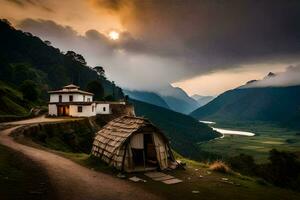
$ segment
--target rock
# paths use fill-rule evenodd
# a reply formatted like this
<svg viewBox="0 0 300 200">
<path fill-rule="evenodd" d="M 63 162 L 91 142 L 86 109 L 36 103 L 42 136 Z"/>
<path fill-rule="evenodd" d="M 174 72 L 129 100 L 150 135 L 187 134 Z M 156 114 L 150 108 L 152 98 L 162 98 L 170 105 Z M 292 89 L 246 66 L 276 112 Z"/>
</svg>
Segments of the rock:
<svg viewBox="0 0 300 200">
<path fill-rule="evenodd" d="M 126 175 L 121 173 L 119 173 L 118 172 L 117 177 L 122 179 L 126 178 Z"/>
</svg>

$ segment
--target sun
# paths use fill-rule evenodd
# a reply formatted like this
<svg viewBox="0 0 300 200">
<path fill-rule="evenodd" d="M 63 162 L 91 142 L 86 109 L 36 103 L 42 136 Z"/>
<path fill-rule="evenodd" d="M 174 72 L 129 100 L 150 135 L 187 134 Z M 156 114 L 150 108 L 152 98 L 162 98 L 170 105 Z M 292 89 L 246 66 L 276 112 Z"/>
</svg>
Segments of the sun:
<svg viewBox="0 0 300 200">
<path fill-rule="evenodd" d="M 115 31 L 111 31 L 111 33 L 110 31 L 108 35 L 111 40 L 118 40 L 119 38 L 119 33 Z"/>
</svg>

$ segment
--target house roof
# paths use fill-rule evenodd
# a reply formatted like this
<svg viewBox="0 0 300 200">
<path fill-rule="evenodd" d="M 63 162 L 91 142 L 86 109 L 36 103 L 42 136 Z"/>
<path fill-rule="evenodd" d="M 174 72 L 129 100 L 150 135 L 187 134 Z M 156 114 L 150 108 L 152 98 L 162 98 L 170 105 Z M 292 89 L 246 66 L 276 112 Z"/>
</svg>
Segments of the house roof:
<svg viewBox="0 0 300 200">
<path fill-rule="evenodd" d="M 95 103 L 100 104 L 126 104 L 126 102 L 124 101 L 94 101 Z"/>
<path fill-rule="evenodd" d="M 75 93 L 79 94 L 92 95 L 92 96 L 95 94 L 81 90 L 79 90 L 79 86 L 77 86 L 73 84 L 70 84 L 65 86 L 64 85 L 63 89 L 60 90 L 48 91 L 49 94 L 61 94 L 66 93 L 71 94 L 69 93 L 74 94 L 74 93 L 77 94 Z"/>
<path fill-rule="evenodd" d="M 117 154 L 116 150 L 125 143 L 126 140 L 133 134 L 139 132 L 143 132 L 143 128 L 151 127 L 153 132 L 154 131 L 161 134 L 166 141 L 168 140 L 161 131 L 156 127 L 148 120 L 144 118 L 129 116 L 123 116 L 118 118 L 111 121 L 100 130 L 96 135 L 93 145 L 94 146 L 93 151 L 98 151 L 100 150 L 103 155 L 107 158 L 113 158 L 114 154 Z"/>
<path fill-rule="evenodd" d="M 81 88 L 79 86 L 72 84 L 70 84 L 63 87 L 64 88 L 68 89 L 75 88 Z"/>
<path fill-rule="evenodd" d="M 81 94 L 92 95 L 92 96 L 95 94 L 81 90 L 57 90 L 55 91 L 48 91 L 49 94 L 61 94 L 65 93 L 70 94 L 74 94 L 78 93 Z"/>
<path fill-rule="evenodd" d="M 94 103 L 95 102 L 90 101 L 92 102 L 77 102 L 71 101 L 73 102 L 50 102 L 47 104 L 54 104 L 59 106 L 60 105 L 90 105 Z"/>
</svg>

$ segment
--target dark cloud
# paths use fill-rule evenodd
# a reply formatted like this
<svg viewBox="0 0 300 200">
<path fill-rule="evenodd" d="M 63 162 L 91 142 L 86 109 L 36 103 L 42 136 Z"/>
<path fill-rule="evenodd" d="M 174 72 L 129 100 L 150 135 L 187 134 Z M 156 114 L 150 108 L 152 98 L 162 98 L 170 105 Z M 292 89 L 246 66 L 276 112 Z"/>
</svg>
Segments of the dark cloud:
<svg viewBox="0 0 300 200">
<path fill-rule="evenodd" d="M 197 71 L 230 67 L 242 64 L 248 64 L 260 62 L 274 62 L 299 59 L 300 49 L 300 1 L 268 0 L 225 0 L 192 0 L 180 1 L 168 0 L 162 1 L 158 0 L 144 1 L 135 0 L 131 1 L 124 0 L 114 1 L 114 8 L 117 7 L 120 12 L 123 22 L 127 29 L 132 31 L 143 39 L 144 43 L 151 44 L 153 51 L 159 54 L 185 58 L 190 66 Z M 121 9 L 127 9 L 130 5 L 130 15 L 126 11 L 123 18 Z M 104 1 L 98 1 L 99 6 Z"/>
<path fill-rule="evenodd" d="M 26 20 L 19 24 L 21 28 L 53 41 L 55 45 L 63 49 L 73 49 L 83 53 L 91 64 L 104 64 L 111 67 L 108 71 L 121 82 L 134 87 L 164 84 L 168 82 L 173 82 L 221 70 L 239 67 L 243 65 L 254 64 L 280 63 L 287 64 L 300 62 L 300 1 L 292 0 L 287 1 L 281 0 L 187 0 L 183 1 L 177 0 L 153 0 L 149 1 L 133 0 L 91 0 L 95 8 L 108 10 L 119 16 L 126 31 L 122 33 L 119 41 L 115 42 L 107 39 L 106 35 L 96 30 L 89 30 L 81 37 L 70 27 L 65 27 L 50 21 Z M 119 78 L 117 69 L 124 76 Z M 143 84 L 135 82 L 138 78 Z M 149 73 L 154 75 L 148 76 Z"/>
<path fill-rule="evenodd" d="M 127 1 L 119 0 L 92 0 L 92 1 L 95 5 L 100 7 L 109 9 L 114 11 L 118 11 L 123 8 L 123 7 L 127 5 Z"/>
<path fill-rule="evenodd" d="M 62 51 L 73 50 L 83 55 L 91 67 L 98 65 L 104 66 L 107 73 L 111 78 L 124 87 L 138 89 L 148 89 L 146 90 L 157 89 L 166 85 L 175 79 L 179 79 L 184 73 L 179 73 L 181 65 L 179 65 L 180 61 L 174 61 L 152 55 L 154 52 L 140 40 L 136 39 L 128 32 L 121 33 L 119 41 L 110 40 L 106 35 L 96 30 L 88 30 L 84 35 L 80 35 L 70 27 L 60 25 L 50 20 L 44 20 L 40 19 L 36 20 L 32 19 L 25 19 L 17 26 L 23 30 L 30 32 L 42 38 L 42 39 L 51 41 L 52 45 L 61 49 Z M 177 73 L 173 75 L 165 76 L 173 70 Z"/>
<path fill-rule="evenodd" d="M 45 4 L 45 1 L 37 0 L 5 0 L 12 3 L 18 6 L 23 7 L 30 6 L 34 6 L 39 7 L 48 12 L 55 12 L 52 9 L 47 6 L 43 5 Z"/>
</svg>

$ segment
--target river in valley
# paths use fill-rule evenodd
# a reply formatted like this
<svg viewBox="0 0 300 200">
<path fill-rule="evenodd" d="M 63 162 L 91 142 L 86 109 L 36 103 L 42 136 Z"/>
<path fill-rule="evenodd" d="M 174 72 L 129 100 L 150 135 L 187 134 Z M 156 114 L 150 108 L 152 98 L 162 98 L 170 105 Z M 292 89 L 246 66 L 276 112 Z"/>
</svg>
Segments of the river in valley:
<svg viewBox="0 0 300 200">
<path fill-rule="evenodd" d="M 214 128 L 213 125 L 217 123 L 216 122 L 208 121 L 198 121 L 206 124 L 207 124 L 213 128 L 213 130 L 214 130 L 224 135 L 234 135 L 249 136 L 255 136 L 255 133 L 249 132 L 244 131 L 234 130 L 219 128 Z"/>
</svg>

